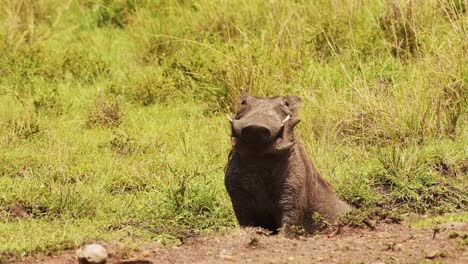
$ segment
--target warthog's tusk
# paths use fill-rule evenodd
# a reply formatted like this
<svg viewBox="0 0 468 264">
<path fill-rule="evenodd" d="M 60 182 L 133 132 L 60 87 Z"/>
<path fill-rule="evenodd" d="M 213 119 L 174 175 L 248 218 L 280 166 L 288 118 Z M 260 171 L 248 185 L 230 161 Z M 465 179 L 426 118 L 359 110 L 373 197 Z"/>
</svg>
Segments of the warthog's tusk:
<svg viewBox="0 0 468 264">
<path fill-rule="evenodd" d="M 227 118 L 232 124 L 234 120 L 227 114 L 226 115 Z"/>
<path fill-rule="evenodd" d="M 283 125 L 292 117 L 289 115 L 287 115 L 285 119 L 281 122 L 281 126 L 285 126 Z"/>
</svg>

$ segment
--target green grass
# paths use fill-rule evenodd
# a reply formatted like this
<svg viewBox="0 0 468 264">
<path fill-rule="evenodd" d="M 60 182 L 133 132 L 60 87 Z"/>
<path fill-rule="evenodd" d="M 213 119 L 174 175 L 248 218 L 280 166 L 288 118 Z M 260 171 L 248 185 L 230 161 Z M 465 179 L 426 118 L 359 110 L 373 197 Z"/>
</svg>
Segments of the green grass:
<svg viewBox="0 0 468 264">
<path fill-rule="evenodd" d="M 412 219 L 408 218 L 407 221 L 411 226 L 421 228 L 434 228 L 439 224 L 441 224 L 453 222 L 468 222 L 468 213 L 464 212 L 465 213 L 458 213 L 441 215 L 430 217 L 416 217 Z"/>
<path fill-rule="evenodd" d="M 49 252 L 74 247 L 94 240 L 145 241 L 182 236 L 185 230 L 217 230 L 237 225 L 223 182 L 223 171 L 229 150 L 229 126 L 223 114 L 234 112 L 239 95 L 245 92 L 260 95 L 294 94 L 303 97 L 302 121 L 297 131 L 319 170 L 335 187 L 340 197 L 364 211 L 384 211 L 394 215 L 466 212 L 468 203 L 468 111 L 466 48 L 466 3 L 454 0 L 410 1 L 225 1 L 80 0 L 76 1 L 32 0 L 7 0 L 0 10 L 0 258 L 17 258 L 39 251 Z"/>
</svg>

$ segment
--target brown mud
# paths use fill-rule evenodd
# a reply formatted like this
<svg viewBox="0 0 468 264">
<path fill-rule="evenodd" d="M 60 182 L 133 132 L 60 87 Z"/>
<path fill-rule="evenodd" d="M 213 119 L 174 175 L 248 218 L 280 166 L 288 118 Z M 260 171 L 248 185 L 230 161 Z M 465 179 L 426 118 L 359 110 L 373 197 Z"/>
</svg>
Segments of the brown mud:
<svg viewBox="0 0 468 264">
<path fill-rule="evenodd" d="M 111 255 L 107 263 L 191 263 L 338 263 L 454 263 L 468 263 L 468 257 L 466 241 L 468 232 L 468 223 L 463 223 L 443 224 L 440 228 L 432 229 L 424 229 L 412 228 L 404 224 L 380 224 L 374 229 L 355 229 L 346 227 L 340 230 L 308 237 L 299 237 L 295 239 L 287 239 L 280 235 L 267 235 L 255 229 L 235 230 L 227 234 L 220 235 L 196 236 L 186 239 L 182 245 L 173 247 L 157 245 L 145 245 L 133 251 L 123 253 L 119 244 L 108 244 L 104 245 Z M 59 264 L 77 263 L 75 256 L 75 250 L 69 250 L 54 256 L 35 256 L 16 263 L 34 263 Z"/>
</svg>

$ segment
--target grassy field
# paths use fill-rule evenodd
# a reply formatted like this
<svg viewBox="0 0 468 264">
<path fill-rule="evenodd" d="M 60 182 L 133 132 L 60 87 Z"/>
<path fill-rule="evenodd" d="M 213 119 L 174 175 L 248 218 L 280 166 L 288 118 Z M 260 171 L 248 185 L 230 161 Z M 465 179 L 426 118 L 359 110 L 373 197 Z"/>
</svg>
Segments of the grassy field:
<svg viewBox="0 0 468 264">
<path fill-rule="evenodd" d="M 121 241 L 126 244 L 157 240 L 168 241 L 190 230 L 220 230 L 237 225 L 223 182 L 223 171 L 229 150 L 229 126 L 223 114 L 234 112 L 240 94 L 245 92 L 261 96 L 293 94 L 303 97 L 302 121 L 297 131 L 318 168 L 336 189 L 340 197 L 362 210 L 377 211 L 405 216 L 410 213 L 427 214 L 466 212 L 468 204 L 468 56 L 466 0 L 329 1 L 175 0 L 164 1 L 136 0 L 5 0 L 0 3 L 0 259 L 70 248 L 95 240 Z"/>
</svg>

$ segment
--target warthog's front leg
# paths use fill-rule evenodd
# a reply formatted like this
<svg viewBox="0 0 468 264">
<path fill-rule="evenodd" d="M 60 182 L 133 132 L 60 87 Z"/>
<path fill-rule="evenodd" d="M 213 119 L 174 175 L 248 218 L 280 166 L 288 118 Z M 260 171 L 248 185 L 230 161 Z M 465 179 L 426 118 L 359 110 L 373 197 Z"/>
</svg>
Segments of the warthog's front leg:
<svg viewBox="0 0 468 264">
<path fill-rule="evenodd" d="M 235 193 L 237 194 L 232 194 L 231 197 L 233 208 L 235 212 L 236 217 L 241 227 L 252 227 L 255 225 L 254 216 L 254 209 L 253 209 L 248 205 L 252 202 L 244 196 L 243 195 L 239 195 L 239 193 Z"/>
<path fill-rule="evenodd" d="M 303 212 L 300 207 L 299 198 L 297 192 L 289 192 L 291 193 L 286 193 L 283 197 L 280 202 L 280 206 L 282 214 L 281 215 L 281 233 L 286 237 L 292 237 L 296 235 L 301 233 L 302 227 L 303 216 Z"/>
<path fill-rule="evenodd" d="M 289 211 L 285 213 L 286 214 L 282 217 L 281 224 L 281 233 L 286 237 L 291 238 L 289 237 L 294 237 L 303 233 L 302 221 L 302 217 L 297 213 L 293 211 Z"/>
</svg>

